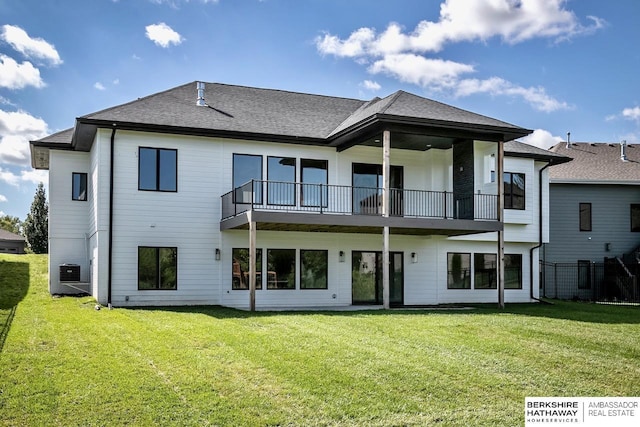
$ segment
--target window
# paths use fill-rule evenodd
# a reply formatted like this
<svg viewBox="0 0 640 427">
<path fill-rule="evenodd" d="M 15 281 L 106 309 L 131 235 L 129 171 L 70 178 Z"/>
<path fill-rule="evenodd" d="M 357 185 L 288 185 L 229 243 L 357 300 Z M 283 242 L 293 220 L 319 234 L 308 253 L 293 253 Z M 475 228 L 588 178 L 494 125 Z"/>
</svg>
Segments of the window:
<svg viewBox="0 0 640 427">
<path fill-rule="evenodd" d="M 517 173 L 505 172 L 503 181 L 504 187 L 504 207 L 507 209 L 514 209 L 525 210 L 525 174 L 521 173 Z"/>
<path fill-rule="evenodd" d="M 234 248 L 232 251 L 232 289 L 237 290 L 249 290 L 249 249 L 245 248 Z M 262 249 L 256 249 L 256 280 L 255 289 L 262 289 Z"/>
<path fill-rule="evenodd" d="M 291 206 L 295 205 L 295 197 L 296 190 L 295 186 L 296 176 L 296 159 L 285 157 L 268 157 L 267 162 L 267 175 L 268 184 L 267 203 L 271 205 L 284 205 Z"/>
<path fill-rule="evenodd" d="M 522 289 L 522 254 L 505 254 L 504 261 L 505 289 Z"/>
<path fill-rule="evenodd" d="M 579 231 L 592 231 L 592 216 L 591 203 L 579 203 Z"/>
<path fill-rule="evenodd" d="M 173 290 L 177 289 L 177 247 L 138 247 L 138 290 Z"/>
<path fill-rule="evenodd" d="M 447 285 L 448 289 L 470 289 L 471 287 L 470 273 L 471 269 L 470 257 L 470 253 L 448 253 L 447 268 L 448 272 L 447 277 Z"/>
<path fill-rule="evenodd" d="M 87 173 L 78 173 L 74 172 L 72 175 L 72 200 L 79 201 L 87 201 Z"/>
<path fill-rule="evenodd" d="M 177 192 L 177 150 L 173 149 L 162 149 L 139 147 L 139 190 Z"/>
<path fill-rule="evenodd" d="M 262 156 L 259 155 L 233 154 L 233 177 L 234 199 L 235 203 L 252 203 L 262 204 L 262 186 L 261 182 L 263 176 L 262 169 L 263 171 Z M 244 186 L 254 180 L 260 181 L 255 184 L 255 189 Z"/>
<path fill-rule="evenodd" d="M 630 218 L 631 224 L 631 231 L 634 232 L 640 232 L 640 204 L 631 204 L 630 208 L 631 212 Z"/>
<path fill-rule="evenodd" d="M 352 203 L 353 209 L 353 213 L 362 214 L 373 214 L 378 215 L 382 213 L 382 188 L 383 186 L 382 165 L 376 164 L 369 164 L 353 163 L 352 168 L 353 199 Z M 399 166 L 390 166 L 390 215 L 402 216 L 403 196 L 402 190 L 403 186 L 403 167 Z"/>
<path fill-rule="evenodd" d="M 301 159 L 301 182 L 303 183 L 301 187 L 301 206 L 310 207 L 328 207 L 328 191 L 327 187 L 328 179 L 328 162 L 325 160 L 319 160 Z"/>
<path fill-rule="evenodd" d="M 328 287 L 327 275 L 328 271 L 328 252 L 325 250 L 300 250 L 300 270 L 300 289 L 327 289 Z"/>
<path fill-rule="evenodd" d="M 497 289 L 497 254 L 492 254 L 476 253 L 474 256 L 474 289 Z"/>
<path fill-rule="evenodd" d="M 267 249 L 267 289 L 295 289 L 296 265 L 296 253 L 295 249 Z"/>
</svg>

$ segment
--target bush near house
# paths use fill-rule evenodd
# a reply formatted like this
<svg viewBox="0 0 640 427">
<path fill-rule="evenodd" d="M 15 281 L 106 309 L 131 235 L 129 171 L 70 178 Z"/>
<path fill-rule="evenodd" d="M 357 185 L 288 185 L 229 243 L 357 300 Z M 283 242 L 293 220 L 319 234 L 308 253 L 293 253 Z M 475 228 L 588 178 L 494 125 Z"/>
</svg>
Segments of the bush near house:
<svg viewBox="0 0 640 427">
<path fill-rule="evenodd" d="M 47 258 L 43 255 L 0 255 L 0 425 L 321 425 L 506 425 L 523 425 L 525 396 L 639 396 L 640 392 L 640 313 L 638 308 L 563 302 L 552 305 L 509 305 L 503 312 L 490 307 L 453 311 L 270 312 L 252 313 L 214 307 L 196 307 L 96 310 L 91 297 L 51 297 L 47 292 Z"/>
</svg>

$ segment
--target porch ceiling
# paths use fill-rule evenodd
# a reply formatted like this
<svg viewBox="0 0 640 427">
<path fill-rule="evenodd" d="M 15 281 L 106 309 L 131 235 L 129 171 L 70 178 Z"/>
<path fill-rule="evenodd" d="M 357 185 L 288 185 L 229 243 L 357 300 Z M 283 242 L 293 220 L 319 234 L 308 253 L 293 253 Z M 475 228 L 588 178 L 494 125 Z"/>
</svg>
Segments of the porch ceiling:
<svg viewBox="0 0 640 427">
<path fill-rule="evenodd" d="M 498 231 L 503 229 L 503 224 L 496 221 L 481 221 L 454 219 L 437 219 L 394 217 L 385 218 L 377 215 L 339 215 L 269 212 L 252 211 L 252 219 L 256 222 L 258 230 L 269 231 L 291 231 L 345 233 L 376 234 L 381 234 L 384 226 L 390 226 L 390 234 L 407 235 L 434 235 L 455 236 Z M 248 230 L 249 222 L 247 212 L 237 216 L 223 220 L 220 224 L 221 231 L 236 229 Z"/>
</svg>

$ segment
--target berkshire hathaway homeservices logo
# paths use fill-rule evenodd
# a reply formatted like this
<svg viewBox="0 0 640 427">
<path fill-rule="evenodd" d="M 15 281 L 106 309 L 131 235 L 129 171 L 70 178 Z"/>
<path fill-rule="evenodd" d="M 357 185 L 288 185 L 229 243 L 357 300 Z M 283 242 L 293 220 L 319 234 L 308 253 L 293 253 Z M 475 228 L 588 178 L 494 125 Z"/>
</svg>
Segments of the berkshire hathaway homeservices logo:
<svg viewBox="0 0 640 427">
<path fill-rule="evenodd" d="M 525 402 L 525 426 L 550 426 L 569 425 L 585 427 L 595 427 L 605 425 L 615 427 L 640 426 L 640 397 L 526 397 Z"/>
</svg>

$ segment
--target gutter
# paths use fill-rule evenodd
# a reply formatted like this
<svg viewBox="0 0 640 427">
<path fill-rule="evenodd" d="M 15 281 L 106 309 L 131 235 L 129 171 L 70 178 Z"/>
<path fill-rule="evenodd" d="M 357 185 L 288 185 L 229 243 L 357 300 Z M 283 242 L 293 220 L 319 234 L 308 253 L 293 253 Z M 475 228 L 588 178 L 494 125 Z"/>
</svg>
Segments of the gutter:
<svg viewBox="0 0 640 427">
<path fill-rule="evenodd" d="M 113 200 L 114 186 L 114 146 L 116 130 L 116 125 L 114 122 L 110 139 L 110 167 L 109 190 L 109 218 L 108 259 L 108 296 L 107 301 L 109 310 L 112 308 L 112 276 L 113 254 L 113 220 L 114 204 Z"/>
<path fill-rule="evenodd" d="M 548 304 L 547 302 L 534 297 L 533 282 L 533 253 L 535 249 L 539 249 L 542 247 L 543 243 L 543 199 L 542 191 L 543 187 L 542 182 L 542 177 L 543 171 L 549 167 L 553 164 L 553 160 L 550 160 L 545 166 L 540 169 L 539 174 L 539 219 L 538 217 L 539 225 L 539 235 L 538 244 L 530 249 L 529 259 L 530 261 L 530 299 L 543 303 Z"/>
</svg>

